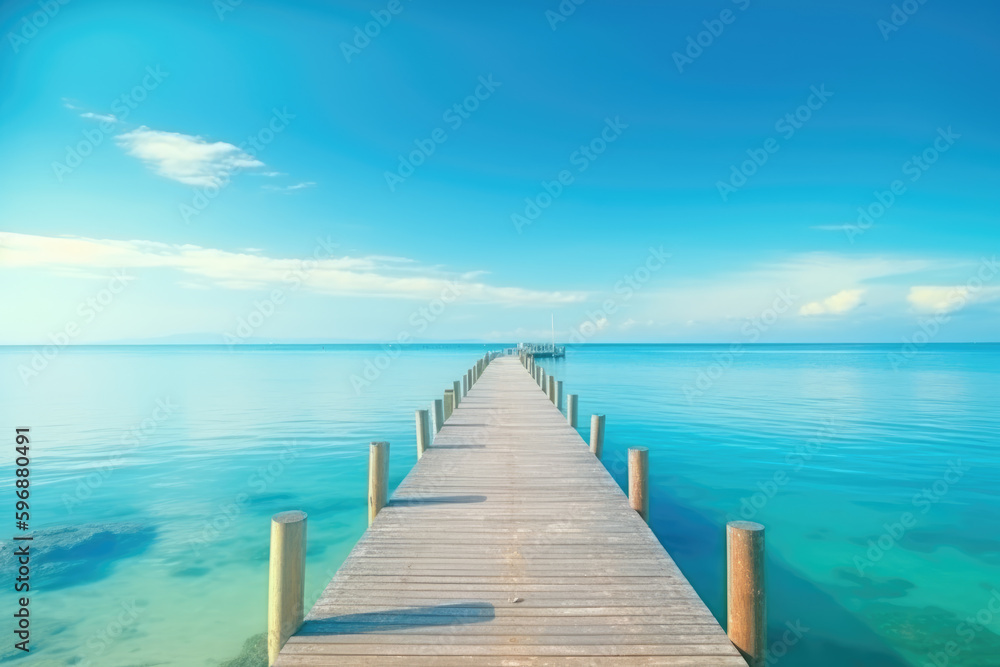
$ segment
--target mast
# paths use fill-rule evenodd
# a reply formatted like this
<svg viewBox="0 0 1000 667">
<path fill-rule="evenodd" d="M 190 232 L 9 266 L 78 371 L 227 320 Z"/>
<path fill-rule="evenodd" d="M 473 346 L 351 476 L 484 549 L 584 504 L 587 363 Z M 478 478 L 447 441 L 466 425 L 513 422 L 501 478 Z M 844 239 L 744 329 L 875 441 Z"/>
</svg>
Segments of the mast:
<svg viewBox="0 0 1000 667">
<path fill-rule="evenodd" d="M 555 351 L 554 332 L 554 314 L 551 315 L 552 319 L 551 323 L 552 339 L 552 346 L 553 352 Z"/>
</svg>

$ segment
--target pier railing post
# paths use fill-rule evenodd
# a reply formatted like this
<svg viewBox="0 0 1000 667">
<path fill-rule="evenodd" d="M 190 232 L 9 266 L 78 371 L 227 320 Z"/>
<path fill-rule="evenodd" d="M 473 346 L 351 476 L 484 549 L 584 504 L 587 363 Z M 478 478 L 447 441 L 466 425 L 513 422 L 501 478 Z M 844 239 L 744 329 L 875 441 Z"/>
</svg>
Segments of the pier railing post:
<svg viewBox="0 0 1000 667">
<path fill-rule="evenodd" d="M 455 407 L 455 394 L 454 389 L 448 389 L 444 391 L 444 419 L 445 421 L 451 417 Z"/>
<path fill-rule="evenodd" d="M 601 458 L 603 447 L 605 428 L 605 415 L 592 415 L 591 421 L 590 438 L 590 450 L 592 454 L 599 459 Z"/>
<path fill-rule="evenodd" d="M 566 409 L 567 420 L 571 427 L 576 428 L 578 419 L 578 394 L 567 394 Z"/>
<path fill-rule="evenodd" d="M 388 498 L 388 486 L 389 442 L 372 442 L 370 446 L 369 467 L 368 512 L 368 522 L 370 526 L 381 509 L 386 505 Z"/>
<path fill-rule="evenodd" d="M 764 570 L 764 526 L 758 523 L 745 521 L 735 521 L 727 524 L 727 631 L 729 638 L 747 661 L 750 667 L 764 667 L 766 652 L 766 608 Z"/>
<path fill-rule="evenodd" d="M 419 460 L 430 444 L 431 440 L 430 422 L 428 410 L 416 410 L 415 414 L 416 422 L 416 436 L 417 456 Z"/>
<path fill-rule="evenodd" d="M 454 407 L 457 408 L 461 401 L 462 392 L 462 388 L 461 381 L 455 380 L 453 383 L 454 403 Z"/>
<path fill-rule="evenodd" d="M 436 399 L 434 402 L 434 411 L 433 415 L 434 423 L 434 434 L 438 433 L 442 428 L 444 420 L 444 416 L 443 399 Z"/>
<path fill-rule="evenodd" d="M 628 449 L 628 472 L 629 502 L 631 507 L 638 512 L 644 521 L 648 524 L 649 518 L 648 471 L 648 449 L 644 447 L 633 447 Z"/>
<path fill-rule="evenodd" d="M 302 624 L 304 616 L 304 582 L 307 514 L 300 511 L 289 511 L 276 514 L 272 517 L 271 524 L 268 594 L 268 634 L 267 645 L 269 666 L 275 662 L 282 647 L 290 636 L 296 632 Z"/>
<path fill-rule="evenodd" d="M 556 380 L 553 375 L 549 375 L 548 380 L 548 396 L 550 401 L 554 404 L 556 404 Z"/>
<path fill-rule="evenodd" d="M 469 386 L 467 373 L 462 376 L 461 385 L 461 392 L 463 399 L 467 395 Z"/>
<path fill-rule="evenodd" d="M 562 409 L 563 403 L 563 381 L 557 381 L 556 383 L 555 404 L 558 409 Z"/>
</svg>

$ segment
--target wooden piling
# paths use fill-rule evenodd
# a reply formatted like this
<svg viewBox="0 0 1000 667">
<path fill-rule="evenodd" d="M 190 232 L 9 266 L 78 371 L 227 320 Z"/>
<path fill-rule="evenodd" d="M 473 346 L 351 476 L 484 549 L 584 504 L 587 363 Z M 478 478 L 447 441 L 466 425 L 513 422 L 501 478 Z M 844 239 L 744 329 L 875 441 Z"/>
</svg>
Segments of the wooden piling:
<svg viewBox="0 0 1000 667">
<path fill-rule="evenodd" d="M 765 664 L 767 636 L 764 567 L 764 526 L 758 523 L 746 521 L 735 521 L 727 524 L 727 605 L 728 610 L 727 631 L 729 638 L 746 660 L 750 667 L 761 667 Z"/>
<path fill-rule="evenodd" d="M 451 417 L 455 407 L 455 394 L 454 389 L 448 389 L 444 391 L 444 419 L 445 421 Z"/>
<path fill-rule="evenodd" d="M 601 458 L 603 447 L 605 427 L 605 415 L 592 415 L 590 434 L 590 451 L 599 459 Z"/>
<path fill-rule="evenodd" d="M 434 411 L 433 415 L 434 425 L 434 432 L 435 434 L 439 432 L 443 426 L 444 420 L 444 416 L 443 399 L 436 399 L 434 402 Z"/>
<path fill-rule="evenodd" d="M 419 460 L 430 444 L 431 440 L 430 422 L 428 410 L 416 410 L 415 414 L 416 422 L 416 437 L 417 455 Z"/>
<path fill-rule="evenodd" d="M 275 662 L 282 647 L 290 636 L 296 632 L 302 624 L 304 616 L 304 586 L 307 514 L 300 511 L 289 511 L 276 514 L 272 517 L 271 525 L 268 596 L 268 634 L 267 645 L 269 666 Z"/>
<path fill-rule="evenodd" d="M 389 442 L 372 442 L 370 446 L 369 468 L 368 513 L 369 527 L 373 522 L 377 514 L 386 505 L 388 498 L 388 480 Z"/>
<path fill-rule="evenodd" d="M 556 404 L 556 381 L 555 376 L 549 374 L 548 379 L 548 396 L 550 401 L 554 404 Z"/>
<path fill-rule="evenodd" d="M 467 395 L 469 386 L 468 383 L 468 378 L 467 374 L 463 374 L 461 382 L 461 394 L 463 398 Z"/>
<path fill-rule="evenodd" d="M 563 405 L 563 381 L 556 381 L 555 403 L 556 407 L 561 410 Z"/>
<path fill-rule="evenodd" d="M 454 403 L 454 407 L 457 408 L 461 401 L 462 392 L 462 388 L 461 381 L 455 380 L 453 383 Z"/>
<path fill-rule="evenodd" d="M 649 518 L 648 471 L 648 447 L 631 447 L 628 451 L 628 464 L 629 502 L 632 509 L 636 510 L 648 525 Z"/>
<path fill-rule="evenodd" d="M 566 409 L 567 421 L 573 428 L 577 428 L 578 414 L 578 394 L 567 394 Z"/>
</svg>

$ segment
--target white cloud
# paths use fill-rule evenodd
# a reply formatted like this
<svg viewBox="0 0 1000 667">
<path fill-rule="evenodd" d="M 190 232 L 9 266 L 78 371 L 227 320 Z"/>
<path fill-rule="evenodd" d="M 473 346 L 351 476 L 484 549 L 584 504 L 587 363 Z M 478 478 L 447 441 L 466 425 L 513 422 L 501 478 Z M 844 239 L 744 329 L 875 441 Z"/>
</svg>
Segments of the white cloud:
<svg viewBox="0 0 1000 667">
<path fill-rule="evenodd" d="M 912 286 L 906 298 L 916 311 L 924 313 L 946 313 L 958 310 L 965 306 L 970 298 L 970 288 L 963 286 Z"/>
<path fill-rule="evenodd" d="M 804 316 L 823 315 L 823 314 L 840 315 L 856 309 L 862 302 L 862 297 L 865 291 L 864 289 L 848 289 L 839 292 L 823 300 L 808 303 L 801 307 L 799 313 Z"/>
<path fill-rule="evenodd" d="M 464 302 L 527 306 L 547 306 L 583 302 L 588 294 L 577 291 L 545 291 L 492 285 L 451 272 L 425 267 L 405 258 L 373 256 L 333 256 L 337 244 L 319 243 L 307 259 L 267 257 L 256 252 L 233 252 L 187 244 L 179 245 L 137 240 L 125 241 L 82 238 L 60 238 L 11 233 L 5 234 L 0 269 L 33 268 L 53 273 L 68 270 L 108 271 L 118 269 L 171 269 L 179 272 L 178 283 L 189 289 L 205 285 L 240 290 L 261 289 L 301 282 L 302 288 L 317 293 L 341 296 L 365 296 L 425 300 L 458 293 L 458 299 Z"/>
<path fill-rule="evenodd" d="M 224 142 L 208 142 L 200 137 L 171 132 L 152 130 L 144 125 L 135 130 L 119 135 L 116 140 L 129 154 L 142 160 L 160 175 L 189 185 L 205 187 L 223 185 L 229 174 L 238 169 L 250 169 L 264 167 L 264 163 L 232 144 Z"/>
<path fill-rule="evenodd" d="M 302 182 L 300 183 L 288 186 L 263 185 L 262 188 L 266 190 L 287 193 L 305 189 L 316 186 L 316 182 Z"/>
</svg>

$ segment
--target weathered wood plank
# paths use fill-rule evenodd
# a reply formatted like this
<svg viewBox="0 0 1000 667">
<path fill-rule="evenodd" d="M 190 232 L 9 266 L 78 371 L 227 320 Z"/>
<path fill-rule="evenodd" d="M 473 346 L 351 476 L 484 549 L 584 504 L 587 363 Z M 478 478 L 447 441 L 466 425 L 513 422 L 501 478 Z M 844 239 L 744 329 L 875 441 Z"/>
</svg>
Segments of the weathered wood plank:
<svg viewBox="0 0 1000 667">
<path fill-rule="evenodd" d="M 737 667 L 746 665 L 715 619 L 600 462 L 514 356 L 493 360 L 479 377 L 351 553 L 275 663 L 281 667 L 335 665 L 506 665 L 661 665 L 677 667 Z"/>
</svg>

